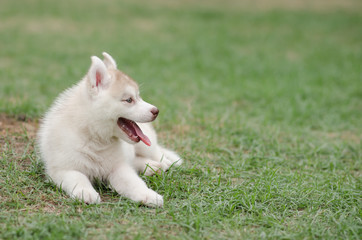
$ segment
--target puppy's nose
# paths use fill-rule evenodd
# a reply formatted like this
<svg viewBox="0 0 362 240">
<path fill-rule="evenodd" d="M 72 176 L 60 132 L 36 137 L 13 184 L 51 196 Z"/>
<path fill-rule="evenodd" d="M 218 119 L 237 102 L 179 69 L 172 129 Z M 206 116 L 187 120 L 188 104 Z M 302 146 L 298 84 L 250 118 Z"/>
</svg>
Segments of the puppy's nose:
<svg viewBox="0 0 362 240">
<path fill-rule="evenodd" d="M 151 112 L 154 116 L 155 118 L 157 116 L 159 112 L 158 107 L 157 109 L 156 107 L 152 109 Z"/>
</svg>

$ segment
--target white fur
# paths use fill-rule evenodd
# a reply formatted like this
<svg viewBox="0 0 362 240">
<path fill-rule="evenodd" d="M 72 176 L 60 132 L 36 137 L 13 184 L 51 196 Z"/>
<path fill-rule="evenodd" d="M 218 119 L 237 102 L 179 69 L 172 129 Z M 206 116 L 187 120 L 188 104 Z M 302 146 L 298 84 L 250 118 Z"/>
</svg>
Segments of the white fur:
<svg viewBox="0 0 362 240">
<path fill-rule="evenodd" d="M 41 157 L 44 162 L 48 176 L 71 197 L 82 200 L 87 203 L 97 203 L 101 201 L 100 196 L 92 186 L 93 179 L 100 179 L 108 182 L 120 195 L 149 206 L 163 206 L 163 197 L 147 187 L 144 181 L 138 176 L 137 172 L 143 172 L 147 175 L 151 175 L 158 171 L 165 171 L 172 165 L 180 165 L 182 161 L 177 154 L 158 145 L 156 133 L 149 122 L 155 119 L 151 111 L 154 106 L 142 100 L 139 94 L 137 85 L 126 75 L 118 71 L 114 60 L 108 53 L 103 53 L 104 61 L 93 55 L 92 64 L 86 76 L 76 85 L 62 93 L 57 99 L 45 116 L 38 132 L 38 141 Z M 137 122 L 152 144 L 149 148 L 143 142 L 135 143 L 118 127 L 117 120 L 120 116 Z M 133 98 L 132 104 L 124 100 L 129 98 Z"/>
</svg>

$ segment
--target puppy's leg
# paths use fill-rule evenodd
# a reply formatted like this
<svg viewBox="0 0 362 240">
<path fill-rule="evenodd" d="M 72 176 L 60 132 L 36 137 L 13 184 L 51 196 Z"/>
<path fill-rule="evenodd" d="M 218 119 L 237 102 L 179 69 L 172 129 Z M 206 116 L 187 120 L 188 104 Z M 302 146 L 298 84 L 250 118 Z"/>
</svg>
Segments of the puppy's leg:
<svg viewBox="0 0 362 240">
<path fill-rule="evenodd" d="M 78 199 L 90 204 L 96 203 L 100 203 L 100 195 L 96 192 L 87 176 L 80 172 L 72 170 L 73 171 L 60 171 L 50 175 L 51 179 L 69 195 L 73 198 Z"/>
<path fill-rule="evenodd" d="M 141 202 L 147 206 L 156 207 L 163 207 L 163 197 L 154 191 L 148 188 L 145 183 L 137 174 L 137 173 L 131 165 L 127 164 L 123 164 L 117 167 L 109 176 L 109 181 L 111 185 L 119 194 L 132 200 L 137 202 Z"/>
</svg>

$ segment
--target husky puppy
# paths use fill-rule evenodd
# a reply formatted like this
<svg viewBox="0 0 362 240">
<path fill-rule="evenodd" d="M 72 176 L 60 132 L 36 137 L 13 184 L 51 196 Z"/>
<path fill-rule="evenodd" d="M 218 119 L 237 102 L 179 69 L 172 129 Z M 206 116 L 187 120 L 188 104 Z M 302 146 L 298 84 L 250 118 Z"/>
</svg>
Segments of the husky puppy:
<svg viewBox="0 0 362 240">
<path fill-rule="evenodd" d="M 158 116 L 159 110 L 154 106 L 142 100 L 137 83 L 128 76 L 117 69 L 116 63 L 110 55 L 104 52 L 104 61 L 95 56 L 91 57 L 92 62 L 89 71 L 79 83 L 65 91 L 58 97 L 43 119 L 38 135 L 38 144 L 41 157 L 45 164 L 46 172 L 53 182 L 62 189 L 70 196 L 90 204 L 100 202 L 101 198 L 92 185 L 92 180 L 97 179 L 105 181 L 122 196 L 149 206 L 163 207 L 163 197 L 146 186 L 145 182 L 138 176 L 137 172 L 143 172 L 147 175 L 151 175 L 156 171 L 165 171 L 172 165 L 179 166 L 183 160 L 174 152 L 160 146 L 157 142 L 157 136 L 150 123 Z"/>
</svg>

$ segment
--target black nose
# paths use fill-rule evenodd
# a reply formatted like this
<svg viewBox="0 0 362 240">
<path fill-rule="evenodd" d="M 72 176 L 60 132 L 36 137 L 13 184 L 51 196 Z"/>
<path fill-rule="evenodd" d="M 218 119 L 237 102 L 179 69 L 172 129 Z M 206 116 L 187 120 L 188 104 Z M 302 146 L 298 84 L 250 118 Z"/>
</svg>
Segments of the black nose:
<svg viewBox="0 0 362 240">
<path fill-rule="evenodd" d="M 153 108 L 151 111 L 152 114 L 156 117 L 157 116 L 159 112 L 158 108 Z"/>
</svg>

